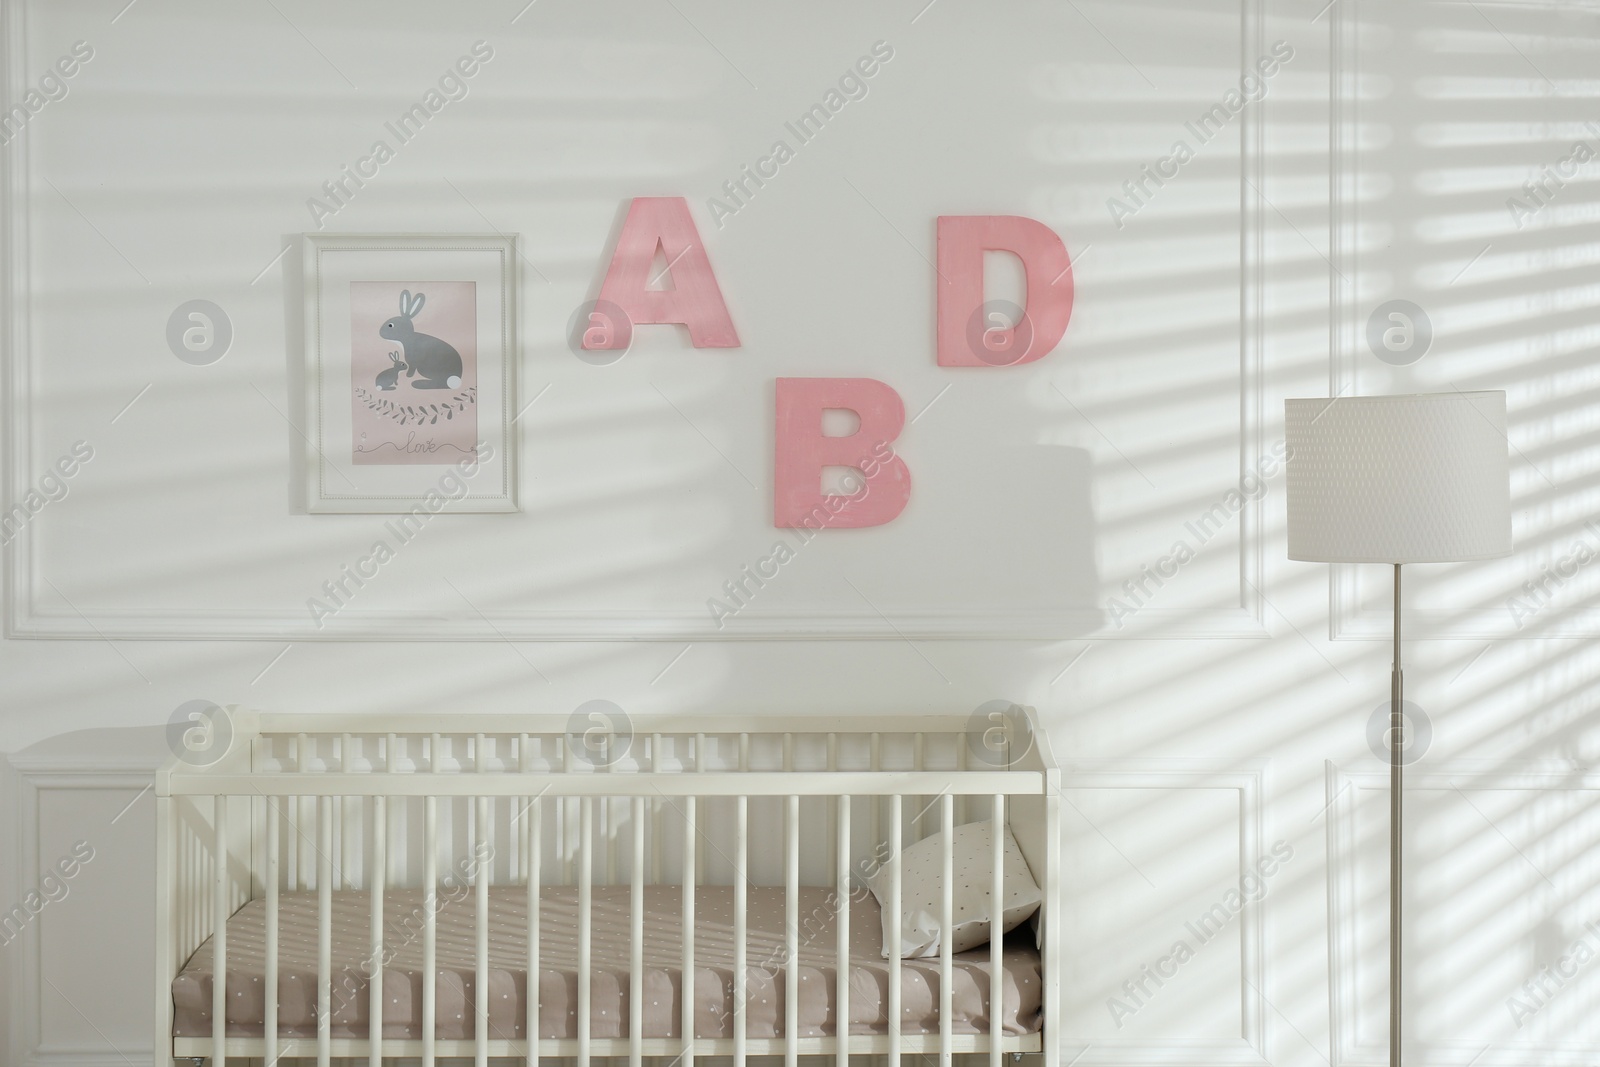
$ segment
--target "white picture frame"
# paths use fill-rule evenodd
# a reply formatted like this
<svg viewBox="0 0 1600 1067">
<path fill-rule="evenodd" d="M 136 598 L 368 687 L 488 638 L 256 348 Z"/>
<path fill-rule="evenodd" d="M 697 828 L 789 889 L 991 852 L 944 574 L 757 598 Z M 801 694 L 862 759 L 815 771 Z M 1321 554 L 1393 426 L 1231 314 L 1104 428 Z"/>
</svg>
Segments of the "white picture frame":
<svg viewBox="0 0 1600 1067">
<path fill-rule="evenodd" d="M 517 259 L 515 234 L 307 234 L 303 235 L 304 407 L 306 429 L 302 459 L 307 513 L 403 514 L 423 505 L 429 512 L 517 512 L 515 410 Z"/>
</svg>

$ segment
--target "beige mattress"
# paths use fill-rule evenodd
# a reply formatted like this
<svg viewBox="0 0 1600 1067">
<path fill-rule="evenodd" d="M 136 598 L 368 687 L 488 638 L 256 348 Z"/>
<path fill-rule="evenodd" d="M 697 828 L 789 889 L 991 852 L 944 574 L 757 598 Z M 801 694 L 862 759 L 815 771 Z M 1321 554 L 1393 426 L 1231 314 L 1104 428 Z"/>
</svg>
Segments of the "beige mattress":
<svg viewBox="0 0 1600 1067">
<path fill-rule="evenodd" d="M 696 1037 L 732 1037 L 733 888 L 699 887 L 696 898 L 694 999 Z M 591 1036 L 629 1037 L 629 888 L 594 887 L 591 954 Z M 542 893 L 538 1023 L 540 1038 L 577 1037 L 577 889 L 551 886 Z M 421 1038 L 423 892 L 397 889 L 385 895 L 384 1037 Z M 489 1038 L 522 1038 L 527 994 L 526 890 L 518 886 L 490 889 Z M 645 887 L 644 1037 L 680 1037 L 681 957 L 681 889 L 670 886 Z M 751 888 L 748 894 L 748 1037 L 784 1037 L 783 889 Z M 317 894 L 293 893 L 280 897 L 279 1036 L 314 1037 L 317 981 Z M 437 927 L 437 1039 L 475 1038 L 475 900 L 442 898 Z M 368 954 L 370 895 L 363 891 L 332 894 L 333 1037 L 367 1037 L 369 996 L 362 966 Z M 835 1035 L 835 931 L 829 889 L 800 889 L 800 1036 Z M 227 1033 L 236 1036 L 261 1036 L 264 1016 L 265 902 L 255 899 L 228 919 Z M 850 1033 L 885 1034 L 889 964 L 881 958 L 880 910 L 871 893 L 858 892 L 851 905 Z M 1041 959 L 1026 924 L 1004 942 L 1002 1024 L 1008 1036 L 1040 1029 Z M 173 984 L 175 1037 L 210 1037 L 213 954 L 209 940 L 195 952 Z M 989 1031 L 989 948 L 954 956 L 952 1029 L 955 1034 Z M 902 960 L 902 1033 L 938 1033 L 939 967 L 935 960 Z"/>
</svg>

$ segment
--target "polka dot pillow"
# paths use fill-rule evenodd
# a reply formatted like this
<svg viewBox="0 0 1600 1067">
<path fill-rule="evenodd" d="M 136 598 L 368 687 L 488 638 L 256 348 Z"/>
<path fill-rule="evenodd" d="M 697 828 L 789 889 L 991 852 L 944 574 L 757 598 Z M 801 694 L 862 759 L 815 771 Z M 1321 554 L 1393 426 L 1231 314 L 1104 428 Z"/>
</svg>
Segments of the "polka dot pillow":
<svg viewBox="0 0 1600 1067">
<path fill-rule="evenodd" d="M 883 912 L 883 957 L 888 958 L 891 939 L 891 880 L 895 866 L 901 869 L 902 920 L 901 925 L 901 957 L 906 958 L 937 957 L 940 953 L 944 834 L 935 834 L 904 849 L 899 857 L 890 859 L 867 880 Z M 957 825 L 952 834 L 952 867 L 954 878 L 952 901 L 952 951 L 958 953 L 988 943 L 994 910 L 991 903 L 992 867 L 991 821 Z M 1043 897 L 1009 829 L 1005 827 L 1002 931 L 1009 931 L 1030 918 L 1039 908 Z"/>
</svg>

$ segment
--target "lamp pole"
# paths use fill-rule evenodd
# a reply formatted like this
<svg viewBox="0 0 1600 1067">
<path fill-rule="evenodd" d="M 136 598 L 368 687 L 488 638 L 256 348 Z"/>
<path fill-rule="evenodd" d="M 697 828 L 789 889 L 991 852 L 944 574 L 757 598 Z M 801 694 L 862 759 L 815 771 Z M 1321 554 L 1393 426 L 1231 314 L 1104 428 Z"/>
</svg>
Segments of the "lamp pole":
<svg viewBox="0 0 1600 1067">
<path fill-rule="evenodd" d="M 1393 594 L 1393 658 L 1391 698 L 1390 753 L 1391 757 L 1390 946 L 1390 1067 L 1401 1067 L 1402 944 L 1401 939 L 1402 889 L 1403 774 L 1404 744 L 1403 681 L 1401 653 L 1402 624 L 1401 619 L 1401 563 L 1395 563 Z"/>
</svg>

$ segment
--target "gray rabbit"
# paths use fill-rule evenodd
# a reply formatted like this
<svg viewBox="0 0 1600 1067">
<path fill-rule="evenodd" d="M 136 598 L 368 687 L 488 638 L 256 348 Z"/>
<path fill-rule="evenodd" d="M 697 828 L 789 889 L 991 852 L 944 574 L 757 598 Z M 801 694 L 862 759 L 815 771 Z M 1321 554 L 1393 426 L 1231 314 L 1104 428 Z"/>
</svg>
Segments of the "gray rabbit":
<svg viewBox="0 0 1600 1067">
<path fill-rule="evenodd" d="M 391 391 L 396 389 L 399 373 L 407 365 L 399 357 L 398 353 L 392 352 L 388 354 L 392 362 L 392 366 L 376 375 L 375 383 L 381 391 Z"/>
<path fill-rule="evenodd" d="M 385 321 L 379 328 L 380 337 L 400 342 L 405 352 L 405 366 L 408 379 L 420 374 L 422 380 L 411 384 L 418 389 L 454 389 L 460 386 L 463 367 L 461 356 L 454 347 L 439 338 L 416 332 L 412 321 L 424 306 L 425 296 L 420 292 L 413 297 L 408 290 L 402 292 L 399 299 L 400 315 Z"/>
</svg>

